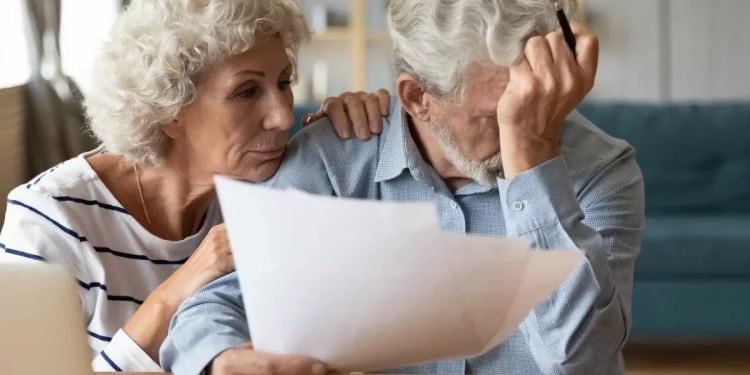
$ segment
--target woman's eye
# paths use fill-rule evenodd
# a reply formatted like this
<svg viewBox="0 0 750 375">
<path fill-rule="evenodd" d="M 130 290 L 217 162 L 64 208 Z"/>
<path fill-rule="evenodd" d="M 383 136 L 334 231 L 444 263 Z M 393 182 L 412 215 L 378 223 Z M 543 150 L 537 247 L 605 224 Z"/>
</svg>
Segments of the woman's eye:
<svg viewBox="0 0 750 375">
<path fill-rule="evenodd" d="M 290 88 L 292 82 L 289 80 L 285 80 L 287 81 L 282 81 L 278 83 L 278 86 L 279 90 L 283 90 L 282 91 L 287 89 Z"/>
<path fill-rule="evenodd" d="M 236 97 L 243 99 L 251 98 L 257 94 L 258 90 L 257 88 L 250 88 L 250 89 L 243 91 L 237 94 L 236 93 Z"/>
</svg>

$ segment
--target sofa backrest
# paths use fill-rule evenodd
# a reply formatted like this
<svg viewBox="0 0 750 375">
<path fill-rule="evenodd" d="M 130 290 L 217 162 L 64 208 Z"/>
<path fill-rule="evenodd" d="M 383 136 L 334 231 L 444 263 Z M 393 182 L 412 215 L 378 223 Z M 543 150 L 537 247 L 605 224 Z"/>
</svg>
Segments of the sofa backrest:
<svg viewBox="0 0 750 375">
<path fill-rule="evenodd" d="M 609 134 L 627 141 L 634 146 L 644 177 L 647 213 L 656 214 L 684 213 L 691 214 L 750 214 L 750 104 L 676 105 L 607 104 L 585 103 L 577 108 L 586 117 Z"/>
</svg>

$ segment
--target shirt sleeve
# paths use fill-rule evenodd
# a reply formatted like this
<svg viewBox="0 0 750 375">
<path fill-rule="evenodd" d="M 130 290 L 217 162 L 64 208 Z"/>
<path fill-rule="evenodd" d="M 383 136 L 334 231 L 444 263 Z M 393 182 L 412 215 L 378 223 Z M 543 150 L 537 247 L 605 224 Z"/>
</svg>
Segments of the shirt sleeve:
<svg viewBox="0 0 750 375">
<path fill-rule="evenodd" d="M 21 186 L 13 191 L 9 196 L 4 225 L 0 234 L 0 263 L 27 262 L 47 262 L 63 266 L 72 274 L 79 286 L 79 297 L 84 315 L 84 324 L 90 325 L 94 315 L 94 308 L 96 304 L 96 294 L 100 291 L 91 285 L 99 285 L 91 277 L 87 265 L 83 259 L 87 241 L 85 235 L 77 229 L 74 221 L 61 204 L 50 195 L 31 187 Z M 160 367 L 123 332 L 119 331 L 93 361 L 92 366 L 95 371 L 135 371 L 139 372 L 162 371 Z"/>
<path fill-rule="evenodd" d="M 160 350 L 160 361 L 165 371 L 180 375 L 198 375 L 208 366 L 215 357 L 226 350 L 237 347 L 250 340 L 248 324 L 246 318 L 237 273 L 231 273 L 207 285 L 181 305 L 170 324 L 168 336 Z"/>
<path fill-rule="evenodd" d="M 544 374 L 593 374 L 614 371 L 613 364 L 619 363 L 620 352 L 627 339 L 631 323 L 630 310 L 632 291 L 634 264 L 640 249 L 640 235 L 644 222 L 644 197 L 642 176 L 632 148 L 628 148 L 589 179 L 580 189 L 580 196 L 576 195 L 570 173 L 563 158 L 559 156 L 510 180 L 498 179 L 504 218 L 508 229 L 508 234 L 529 239 L 535 248 L 560 250 L 581 248 L 587 254 L 560 287 L 534 309 L 521 325 L 521 329 L 530 345 L 532 355 Z"/>
<path fill-rule="evenodd" d="M 147 354 L 122 330 L 118 330 L 118 332 L 113 336 L 111 341 L 97 356 L 93 362 L 93 370 L 96 372 L 163 372 L 162 368 Z"/>
</svg>

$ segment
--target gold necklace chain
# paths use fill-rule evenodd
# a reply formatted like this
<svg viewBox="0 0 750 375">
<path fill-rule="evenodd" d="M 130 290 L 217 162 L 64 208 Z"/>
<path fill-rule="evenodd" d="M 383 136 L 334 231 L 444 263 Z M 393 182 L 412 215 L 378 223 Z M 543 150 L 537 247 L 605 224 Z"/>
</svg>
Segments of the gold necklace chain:
<svg viewBox="0 0 750 375">
<path fill-rule="evenodd" d="M 149 217 L 145 201 L 144 196 L 142 191 L 141 182 L 137 166 L 135 163 L 133 166 L 135 174 L 139 192 L 143 210 L 149 227 L 149 231 L 153 233 L 152 225 Z"/>
</svg>

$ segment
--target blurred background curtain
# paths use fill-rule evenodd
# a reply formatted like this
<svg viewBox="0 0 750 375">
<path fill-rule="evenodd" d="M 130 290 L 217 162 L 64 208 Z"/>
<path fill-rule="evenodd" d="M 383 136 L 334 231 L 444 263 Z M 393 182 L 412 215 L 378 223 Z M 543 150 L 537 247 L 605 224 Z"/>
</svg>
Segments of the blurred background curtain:
<svg viewBox="0 0 750 375">
<path fill-rule="evenodd" d="M 26 0 L 29 30 L 28 34 L 31 57 L 31 76 L 26 86 L 27 120 L 26 132 L 27 136 L 28 174 L 29 178 L 69 158 L 91 149 L 95 146 L 95 141 L 85 132 L 85 120 L 82 108 L 82 94 L 72 79 L 64 75 L 62 71 L 59 45 L 61 4 L 60 0 Z"/>
</svg>

